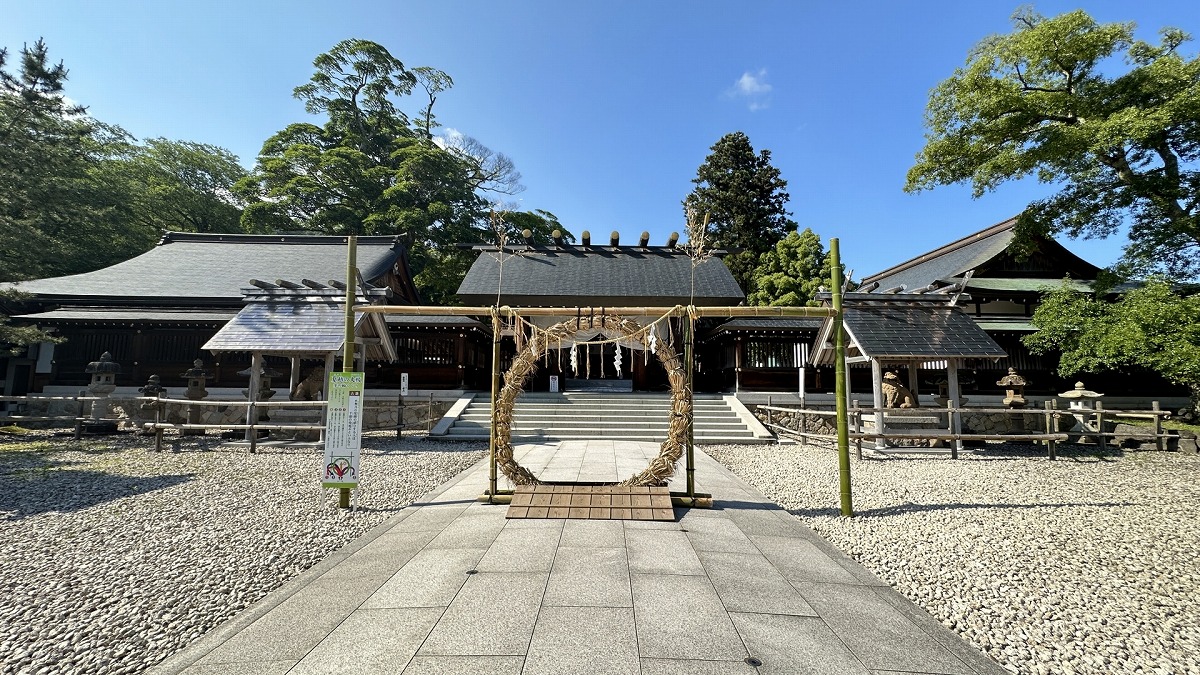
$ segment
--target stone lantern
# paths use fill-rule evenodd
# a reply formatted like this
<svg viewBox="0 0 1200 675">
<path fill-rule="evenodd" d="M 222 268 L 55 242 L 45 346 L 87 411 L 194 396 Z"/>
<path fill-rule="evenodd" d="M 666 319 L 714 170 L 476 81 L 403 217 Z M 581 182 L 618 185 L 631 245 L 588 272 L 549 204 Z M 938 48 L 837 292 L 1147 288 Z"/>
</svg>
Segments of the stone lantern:
<svg viewBox="0 0 1200 675">
<path fill-rule="evenodd" d="M 145 397 L 158 397 L 167 393 L 166 388 L 161 385 L 160 376 L 156 374 L 149 376 L 147 384 L 137 390 Z"/>
<path fill-rule="evenodd" d="M 89 433 L 115 433 L 117 429 L 116 421 L 106 419 L 111 414 L 112 402 L 108 397 L 116 389 L 115 376 L 121 372 L 121 366 L 112 359 L 112 353 L 105 351 L 97 361 L 90 362 L 85 369 L 85 373 L 91 375 L 91 380 L 87 388 L 88 395 L 99 398 L 91 403 L 90 420 L 83 422 L 83 429 Z"/>
<path fill-rule="evenodd" d="M 1068 399 L 1069 410 L 1076 411 L 1073 415 L 1075 422 L 1074 426 L 1068 431 L 1072 433 L 1083 433 L 1090 432 L 1094 433 L 1098 431 L 1090 426 L 1089 422 L 1095 409 L 1096 402 L 1105 395 L 1093 391 L 1087 390 L 1082 382 L 1077 382 L 1073 390 L 1058 394 L 1059 398 Z"/>
<path fill-rule="evenodd" d="M 210 375 L 204 369 L 202 359 L 195 359 L 192 367 L 180 376 L 187 380 L 187 387 L 184 394 L 187 399 L 194 401 L 202 400 L 207 397 L 206 381 Z M 201 420 L 201 406 L 189 405 L 187 412 L 187 424 L 199 424 Z M 181 435 L 204 435 L 205 431 L 201 429 L 183 429 Z"/>
<path fill-rule="evenodd" d="M 1023 408 L 1027 403 L 1023 396 L 1023 390 L 1027 383 L 1025 379 L 1018 374 L 1015 368 L 1009 367 L 1006 376 L 1000 379 L 996 384 L 1005 388 L 1006 394 L 1002 404 L 1011 408 Z"/>
</svg>

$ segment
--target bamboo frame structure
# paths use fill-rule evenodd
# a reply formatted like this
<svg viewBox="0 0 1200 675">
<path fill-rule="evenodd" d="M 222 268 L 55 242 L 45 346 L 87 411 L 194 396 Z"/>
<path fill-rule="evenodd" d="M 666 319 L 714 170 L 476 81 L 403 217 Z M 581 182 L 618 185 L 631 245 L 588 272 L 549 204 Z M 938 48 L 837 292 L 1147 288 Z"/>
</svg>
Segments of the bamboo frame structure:
<svg viewBox="0 0 1200 675">
<path fill-rule="evenodd" d="M 493 336 L 491 429 L 489 435 L 489 485 L 481 500 L 492 503 L 506 503 L 511 497 L 498 487 L 498 471 L 502 471 L 513 483 L 520 485 L 541 483 L 536 477 L 514 460 L 511 440 L 513 404 L 552 340 L 558 343 L 580 331 L 594 328 L 597 320 L 601 322 L 600 329 L 643 341 L 648 350 L 652 347 L 647 340 L 648 328 L 626 318 L 652 316 L 659 320 L 679 317 L 682 321 L 684 354 L 675 353 L 674 345 L 662 340 L 655 344 L 654 353 L 667 371 L 672 388 L 672 415 L 667 439 L 646 469 L 623 482 L 626 486 L 664 484 L 673 475 L 679 458 L 686 456 L 686 492 L 673 495 L 674 504 L 684 506 L 711 506 L 711 495 L 698 494 L 695 489 L 694 420 L 693 415 L 694 323 L 697 318 L 718 317 L 833 317 L 837 323 L 837 333 L 840 340 L 840 277 L 835 277 L 835 307 L 721 307 L 677 305 L 671 308 L 635 307 L 514 308 L 509 306 L 465 307 L 383 305 L 358 305 L 353 311 L 365 313 L 438 316 L 486 316 L 491 318 Z M 574 318 L 564 320 L 547 329 L 538 329 L 524 346 L 501 382 L 499 369 L 502 320 L 518 321 L 524 317 L 568 317 L 573 314 Z M 847 459 L 843 468 L 842 512 L 849 516 L 849 468 Z M 845 366 L 838 371 L 839 386 L 844 390 Z M 834 268 L 841 272 L 833 239 Z M 843 407 L 838 416 L 844 429 L 846 412 Z M 582 325 L 585 313 L 590 324 L 586 329 Z"/>
</svg>

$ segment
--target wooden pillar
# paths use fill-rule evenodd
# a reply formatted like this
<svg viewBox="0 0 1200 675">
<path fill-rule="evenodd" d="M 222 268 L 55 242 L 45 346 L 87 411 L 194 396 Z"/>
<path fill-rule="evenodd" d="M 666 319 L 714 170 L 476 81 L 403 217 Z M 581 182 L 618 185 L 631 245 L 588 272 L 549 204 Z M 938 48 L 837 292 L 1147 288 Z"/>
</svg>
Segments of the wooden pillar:
<svg viewBox="0 0 1200 675">
<path fill-rule="evenodd" d="M 299 357 L 291 357 L 290 362 L 289 383 L 288 392 L 290 397 L 292 391 L 294 391 L 300 382 L 301 361 Z"/>
<path fill-rule="evenodd" d="M 914 398 L 914 405 L 919 407 L 919 379 L 918 375 L 919 361 L 915 360 L 911 360 L 908 364 L 909 378 L 908 387 Z"/>
<path fill-rule="evenodd" d="M 263 368 L 263 354 L 259 352 L 252 352 L 250 382 L 247 390 L 248 399 L 246 419 L 247 425 L 254 425 L 257 416 L 256 405 L 259 394 L 260 384 Z M 245 439 L 251 443 L 252 451 L 256 443 L 257 430 L 250 428 L 246 428 Z"/>
<path fill-rule="evenodd" d="M 740 392 L 740 375 L 744 361 L 745 342 L 740 335 L 735 338 L 735 393 Z"/>
<path fill-rule="evenodd" d="M 873 400 L 873 407 L 877 409 L 874 414 L 875 422 L 875 432 L 881 434 L 885 432 L 885 417 L 882 409 L 884 405 L 882 386 L 883 371 L 881 362 L 875 358 L 870 359 L 872 372 Z M 883 449 L 887 447 L 885 439 L 878 437 L 875 442 L 875 449 Z"/>
<path fill-rule="evenodd" d="M 325 371 L 324 382 L 322 386 L 322 400 L 328 401 L 330 375 L 334 370 L 335 364 L 336 352 L 331 351 L 326 353 L 324 365 Z M 321 408 L 321 425 L 324 427 L 327 423 L 328 405 Z M 324 442 L 325 438 L 325 428 L 320 431 L 320 441 Z"/>
<path fill-rule="evenodd" d="M 950 405 L 953 411 L 950 415 L 949 426 L 952 435 L 962 434 L 962 427 L 961 414 L 958 410 L 961 397 L 958 376 L 958 369 L 959 363 L 957 359 L 948 359 L 947 366 L 948 393 L 950 400 Z M 961 439 L 954 439 L 951 444 L 951 456 L 956 459 L 963 446 Z"/>
</svg>

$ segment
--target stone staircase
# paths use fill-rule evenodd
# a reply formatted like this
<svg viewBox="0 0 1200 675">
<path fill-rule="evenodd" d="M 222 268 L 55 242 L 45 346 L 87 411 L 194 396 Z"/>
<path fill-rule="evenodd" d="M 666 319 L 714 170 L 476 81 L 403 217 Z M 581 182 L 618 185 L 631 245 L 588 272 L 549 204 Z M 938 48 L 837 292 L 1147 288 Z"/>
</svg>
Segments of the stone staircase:
<svg viewBox="0 0 1200 675">
<path fill-rule="evenodd" d="M 513 435 L 516 442 L 537 442 L 555 440 L 631 440 L 661 442 L 667 437 L 672 401 L 667 393 L 630 393 L 589 391 L 560 393 L 526 392 L 517 401 L 514 413 Z M 716 394 L 697 394 L 694 398 L 694 437 L 697 444 L 774 442 L 774 438 L 735 397 Z M 480 394 L 470 399 L 461 399 L 431 432 L 431 436 L 447 440 L 487 440 L 490 422 L 490 395 Z"/>
</svg>

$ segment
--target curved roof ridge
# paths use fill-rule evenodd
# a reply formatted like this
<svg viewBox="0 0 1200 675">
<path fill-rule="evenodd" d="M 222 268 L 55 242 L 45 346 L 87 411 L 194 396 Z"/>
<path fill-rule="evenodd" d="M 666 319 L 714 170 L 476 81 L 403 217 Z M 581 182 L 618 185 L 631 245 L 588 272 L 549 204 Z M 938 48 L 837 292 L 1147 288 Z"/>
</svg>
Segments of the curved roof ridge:
<svg viewBox="0 0 1200 675">
<path fill-rule="evenodd" d="M 874 280 L 886 278 L 954 251 L 987 238 L 1006 232 L 1010 232 L 1016 226 L 1017 216 L 1013 216 L 1005 220 L 921 255 L 869 276 L 863 278 L 860 282 L 864 284 Z"/>
</svg>

